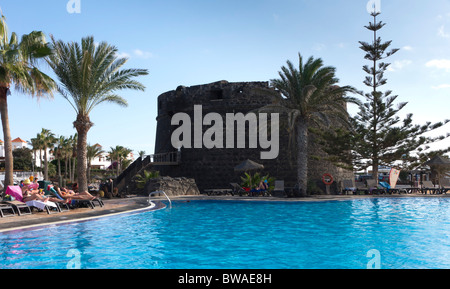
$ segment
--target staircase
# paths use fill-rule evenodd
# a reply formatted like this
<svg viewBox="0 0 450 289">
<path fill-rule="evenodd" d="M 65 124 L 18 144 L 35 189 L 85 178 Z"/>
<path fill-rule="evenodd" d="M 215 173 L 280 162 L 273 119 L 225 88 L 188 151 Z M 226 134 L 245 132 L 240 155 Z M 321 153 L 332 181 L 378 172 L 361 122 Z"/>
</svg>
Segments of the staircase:
<svg viewBox="0 0 450 289">
<path fill-rule="evenodd" d="M 114 181 L 114 187 L 118 189 L 120 194 L 127 190 L 126 189 L 127 186 L 132 180 L 142 169 L 153 165 L 164 166 L 175 166 L 181 164 L 181 152 L 173 152 L 158 154 L 151 155 L 141 158 L 139 158 L 134 162 L 117 177 Z"/>
</svg>

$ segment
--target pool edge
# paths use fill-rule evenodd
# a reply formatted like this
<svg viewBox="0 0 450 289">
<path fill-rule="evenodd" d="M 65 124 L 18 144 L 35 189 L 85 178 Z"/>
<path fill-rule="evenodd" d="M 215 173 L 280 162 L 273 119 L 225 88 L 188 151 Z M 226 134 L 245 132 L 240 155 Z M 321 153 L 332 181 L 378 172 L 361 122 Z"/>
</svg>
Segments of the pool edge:
<svg viewBox="0 0 450 289">
<path fill-rule="evenodd" d="M 133 209 L 127 209 L 121 210 L 115 209 L 107 210 L 111 213 L 82 217 L 75 217 L 71 219 L 56 221 L 52 221 L 39 223 L 0 229 L 0 234 L 26 231 L 39 229 L 48 227 L 65 225 L 69 224 L 73 224 L 85 222 L 96 220 L 104 218 L 108 218 L 123 215 L 130 215 L 137 214 L 149 211 L 157 211 L 166 208 L 165 204 L 161 202 L 153 203 L 153 201 L 150 205 L 143 208 Z"/>
</svg>

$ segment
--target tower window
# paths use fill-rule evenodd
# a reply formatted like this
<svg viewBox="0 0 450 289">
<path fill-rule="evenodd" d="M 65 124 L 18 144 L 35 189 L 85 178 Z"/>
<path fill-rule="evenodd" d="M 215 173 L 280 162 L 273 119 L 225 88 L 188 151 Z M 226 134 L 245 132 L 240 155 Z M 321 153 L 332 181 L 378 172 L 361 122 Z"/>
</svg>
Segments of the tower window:
<svg viewBox="0 0 450 289">
<path fill-rule="evenodd" d="M 223 90 L 212 90 L 211 93 L 211 100 L 223 100 L 224 98 L 223 94 Z"/>
</svg>

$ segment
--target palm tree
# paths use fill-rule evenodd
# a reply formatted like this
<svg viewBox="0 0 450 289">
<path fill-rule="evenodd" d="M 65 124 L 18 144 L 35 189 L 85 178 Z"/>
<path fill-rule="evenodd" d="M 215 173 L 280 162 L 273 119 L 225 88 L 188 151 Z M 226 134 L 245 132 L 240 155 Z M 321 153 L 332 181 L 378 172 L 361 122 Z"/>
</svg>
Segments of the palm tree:
<svg viewBox="0 0 450 289">
<path fill-rule="evenodd" d="M 65 159 L 65 147 L 68 141 L 67 137 L 61 136 L 57 139 L 55 146 L 56 145 L 53 150 L 54 151 L 54 155 L 57 160 L 58 164 L 58 168 L 59 184 L 61 186 L 63 186 L 61 170 L 61 160 L 64 159 Z"/>
<path fill-rule="evenodd" d="M 111 162 L 111 168 L 113 175 L 114 173 L 114 163 L 116 163 L 116 174 L 118 175 L 119 158 L 120 150 L 119 146 L 116 146 L 116 148 L 110 147 L 110 151 L 108 153 L 108 158 Z"/>
<path fill-rule="evenodd" d="M 81 192 L 88 190 L 87 177 L 87 135 L 93 124 L 90 119 L 90 114 L 94 108 L 105 102 L 114 103 L 123 106 L 127 106 L 127 101 L 116 93 L 121 90 L 130 89 L 144 91 L 145 87 L 133 78 L 148 74 L 148 70 L 140 69 L 120 69 L 127 62 L 128 58 L 117 58 L 118 49 L 104 42 L 96 45 L 93 37 L 82 38 L 81 44 L 72 42 L 67 44 L 61 41 L 56 41 L 52 36 L 52 43 L 54 54 L 50 57 L 48 62 L 58 78 L 60 83 L 57 90 L 71 105 L 77 116 L 74 125 L 78 133 L 77 154 L 77 173 L 79 188 Z"/>
<path fill-rule="evenodd" d="M 141 175 L 138 174 L 136 178 L 136 180 L 137 188 L 141 189 L 145 189 L 144 188 L 148 182 L 152 180 L 152 179 L 159 178 L 160 174 L 160 172 L 158 171 L 150 171 L 144 170 L 143 174 Z"/>
<path fill-rule="evenodd" d="M 138 154 L 141 159 L 146 155 L 146 152 L 144 151 L 139 151 Z"/>
<path fill-rule="evenodd" d="M 131 164 L 131 162 L 128 158 L 132 152 L 132 150 L 128 148 L 124 147 L 122 147 L 121 151 L 120 149 L 119 161 L 120 167 L 119 165 L 120 171 L 119 169 L 119 174 L 123 172 L 123 170 Z"/>
<path fill-rule="evenodd" d="M 42 140 L 42 148 L 44 151 L 44 179 L 47 180 L 49 179 L 48 170 L 48 149 L 53 147 L 57 140 L 54 135 L 50 130 L 46 129 L 43 128 L 40 134 L 41 134 Z"/>
<path fill-rule="evenodd" d="M 279 73 L 280 79 L 271 80 L 272 86 L 279 90 L 282 95 L 280 101 L 281 106 L 288 114 L 289 130 L 292 135 L 296 133 L 297 147 L 297 174 L 299 187 L 301 196 L 305 196 L 307 192 L 308 168 L 308 128 L 313 123 L 328 122 L 331 115 L 335 116 L 344 122 L 348 120 L 348 114 L 346 108 L 346 102 L 356 102 L 356 98 L 351 98 L 344 96 L 349 92 L 355 92 L 351 86 L 337 87 L 339 81 L 335 76 L 335 67 L 324 67 L 322 59 L 315 59 L 311 56 L 305 64 L 301 55 L 299 53 L 299 63 L 298 70 L 291 61 L 287 61 L 287 67 L 284 65 Z"/>
<path fill-rule="evenodd" d="M 39 150 L 40 150 L 39 144 L 39 140 L 37 138 L 33 138 L 29 141 L 28 142 L 28 146 L 29 144 L 32 148 L 33 158 L 33 174 L 36 166 L 37 154 L 36 152 Z"/>
<path fill-rule="evenodd" d="M 76 134 L 75 136 L 71 136 L 68 138 L 65 139 L 67 140 L 63 143 L 63 147 L 62 150 L 65 162 L 65 169 L 64 178 L 66 179 L 68 178 L 71 182 L 73 181 L 72 176 L 72 169 L 71 160 L 73 156 L 73 145 L 75 137 L 76 139 Z"/>
<path fill-rule="evenodd" d="M 40 133 L 39 132 L 36 136 L 36 138 L 32 138 L 30 142 L 35 152 L 38 151 L 39 153 L 39 171 L 43 172 L 43 162 L 44 164 L 42 153 L 43 147 L 43 143 L 42 134 Z M 37 157 L 35 157 L 36 160 Z M 35 155 L 36 156 L 36 152 Z"/>
<path fill-rule="evenodd" d="M 38 69 L 39 61 L 50 55 L 52 51 L 48 46 L 46 42 L 44 32 L 36 31 L 23 35 L 20 41 L 16 33 L 12 32 L 10 37 L 8 37 L 8 30 L 5 16 L 0 12 L 1 17 L 0 20 L 0 109 L 3 132 L 5 151 L 5 187 L 13 184 L 13 167 L 12 142 L 10 130 L 8 110 L 8 96 L 11 95 L 11 86 L 14 86 L 16 90 L 30 95 L 36 97 L 52 96 L 52 91 L 55 87 L 54 81 L 48 76 Z"/>
<path fill-rule="evenodd" d="M 109 157 L 112 162 L 116 162 L 117 163 L 116 172 L 118 176 L 121 172 L 122 172 L 124 160 L 126 160 L 132 151 L 132 150 L 122 146 L 119 145 L 114 148 L 112 146 L 111 149 L 109 153 Z M 114 170 L 114 165 L 113 168 Z"/>
<path fill-rule="evenodd" d="M 90 180 L 90 173 L 92 160 L 94 159 L 102 156 L 104 152 L 100 146 L 96 145 L 90 146 L 92 145 L 88 145 L 87 150 L 87 178 L 89 182 Z"/>
</svg>

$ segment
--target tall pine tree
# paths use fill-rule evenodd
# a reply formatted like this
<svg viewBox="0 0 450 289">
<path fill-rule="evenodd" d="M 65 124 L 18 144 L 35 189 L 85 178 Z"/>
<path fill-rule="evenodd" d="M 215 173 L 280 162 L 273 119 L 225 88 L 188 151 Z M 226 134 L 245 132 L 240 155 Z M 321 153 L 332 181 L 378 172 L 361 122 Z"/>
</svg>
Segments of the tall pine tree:
<svg viewBox="0 0 450 289">
<path fill-rule="evenodd" d="M 370 66 L 366 65 L 362 68 L 367 74 L 364 84 L 372 89 L 370 93 L 359 92 L 366 99 L 360 107 L 360 111 L 354 119 L 354 126 L 356 133 L 354 138 L 353 151 L 355 155 L 357 167 L 362 170 L 372 166 L 374 179 L 378 179 L 378 166 L 383 165 L 391 166 L 396 161 L 417 157 L 418 152 L 422 151 L 424 146 L 445 137 L 425 137 L 425 133 L 443 126 L 447 121 L 434 124 L 430 123 L 423 125 L 413 125 L 412 114 L 408 114 L 403 121 L 397 114 L 408 104 L 405 102 L 395 105 L 398 95 L 392 95 L 392 91 L 381 92 L 379 88 L 388 82 L 383 76 L 390 64 L 383 61 L 387 58 L 397 53 L 400 49 L 389 49 L 393 41 L 383 42 L 377 34 L 385 25 L 382 21 L 377 22 L 377 17 L 381 14 L 375 12 L 371 14 L 374 20 L 366 28 L 374 33 L 373 43 L 360 42 L 361 48 L 366 54 L 364 58 L 370 62 Z"/>
</svg>

